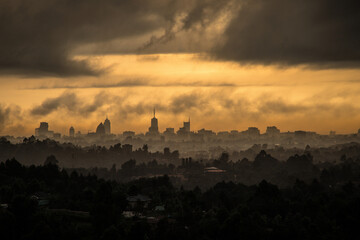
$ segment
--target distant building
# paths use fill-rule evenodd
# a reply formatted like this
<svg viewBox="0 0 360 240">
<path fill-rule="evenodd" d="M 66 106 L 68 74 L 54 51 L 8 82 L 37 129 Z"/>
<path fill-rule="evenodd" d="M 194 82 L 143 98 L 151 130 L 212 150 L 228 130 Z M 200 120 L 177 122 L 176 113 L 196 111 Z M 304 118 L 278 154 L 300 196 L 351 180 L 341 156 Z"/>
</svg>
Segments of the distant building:
<svg viewBox="0 0 360 240">
<path fill-rule="evenodd" d="M 269 136 L 278 136 L 280 134 L 280 130 L 275 126 L 268 126 L 266 130 L 266 134 Z"/>
<path fill-rule="evenodd" d="M 134 137 L 135 136 L 135 132 L 131 131 L 124 131 L 123 133 L 123 137 L 127 138 L 128 137 Z"/>
<path fill-rule="evenodd" d="M 61 134 L 59 133 L 54 133 L 53 136 L 54 139 L 60 139 L 61 138 Z"/>
<path fill-rule="evenodd" d="M 175 128 L 166 128 L 166 131 L 165 129 L 164 134 L 175 134 L 174 129 Z"/>
<path fill-rule="evenodd" d="M 39 136 L 46 135 L 48 131 L 48 123 L 46 122 L 41 122 L 40 125 L 40 127 L 35 129 L 35 136 Z"/>
<path fill-rule="evenodd" d="M 105 133 L 106 135 L 110 135 L 111 133 L 111 124 L 109 119 L 108 118 L 107 116 L 104 122 Z"/>
<path fill-rule="evenodd" d="M 198 135 L 204 137 L 206 139 L 210 138 L 217 135 L 216 134 L 216 133 L 211 130 L 207 130 L 203 128 L 203 129 L 198 130 Z"/>
<path fill-rule="evenodd" d="M 157 135 L 159 134 L 158 125 L 158 120 L 155 115 L 155 107 L 154 109 L 154 116 L 151 120 L 151 127 L 150 125 L 148 134 L 153 135 Z"/>
<path fill-rule="evenodd" d="M 260 130 L 256 127 L 249 127 L 247 131 L 245 132 L 249 135 L 248 136 L 252 137 L 256 137 L 260 135 Z"/>
<path fill-rule="evenodd" d="M 41 122 L 40 125 L 39 129 L 39 133 L 49 132 L 48 131 L 49 126 L 47 122 Z"/>
<path fill-rule="evenodd" d="M 169 139 L 167 140 L 174 138 L 175 138 L 176 135 L 175 134 L 174 128 L 166 128 L 166 129 L 163 133 L 163 137 L 164 135 L 165 139 Z"/>
<path fill-rule="evenodd" d="M 188 122 L 183 122 L 183 127 L 186 132 L 190 132 L 191 131 L 190 126 L 190 116 Z"/>
<path fill-rule="evenodd" d="M 75 136 L 75 130 L 73 126 L 71 126 L 69 130 L 69 137 L 74 138 Z"/>
<path fill-rule="evenodd" d="M 330 131 L 329 134 L 331 136 L 335 136 L 336 135 L 336 131 Z"/>
<path fill-rule="evenodd" d="M 231 134 L 227 131 L 221 131 L 217 133 L 217 136 L 222 137 L 227 137 Z"/>
<path fill-rule="evenodd" d="M 306 131 L 298 130 L 300 131 L 296 131 L 294 132 L 295 136 L 295 137 L 300 138 L 305 138 L 307 136 L 307 132 Z"/>
<path fill-rule="evenodd" d="M 35 136 L 40 137 L 45 137 L 52 138 L 54 134 L 54 132 L 53 131 L 49 131 L 49 126 L 47 122 L 41 122 L 40 125 L 40 127 L 35 129 Z"/>
<path fill-rule="evenodd" d="M 96 131 L 96 135 L 101 136 L 105 135 L 105 128 L 103 123 L 100 123 L 97 128 Z"/>
<path fill-rule="evenodd" d="M 183 122 L 183 127 L 179 128 L 179 131 L 178 129 L 177 134 L 186 134 L 190 133 L 190 116 L 188 122 Z"/>
</svg>

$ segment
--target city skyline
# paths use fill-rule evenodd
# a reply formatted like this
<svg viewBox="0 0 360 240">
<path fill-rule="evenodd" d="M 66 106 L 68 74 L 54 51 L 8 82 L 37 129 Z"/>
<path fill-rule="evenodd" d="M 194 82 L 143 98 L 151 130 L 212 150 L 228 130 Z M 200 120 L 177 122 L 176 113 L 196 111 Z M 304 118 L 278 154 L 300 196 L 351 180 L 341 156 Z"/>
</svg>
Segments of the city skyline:
<svg viewBox="0 0 360 240">
<path fill-rule="evenodd" d="M 191 129 L 190 124 L 190 116 L 188 121 L 183 121 L 183 126 L 178 126 L 178 128 L 175 127 L 165 126 L 163 131 L 159 131 L 159 120 L 156 116 L 154 107 L 153 112 L 153 118 L 150 119 L 150 126 L 146 132 L 136 132 L 129 129 L 125 130 L 121 132 L 111 132 L 111 122 L 107 114 L 103 124 L 102 122 L 93 130 L 89 130 L 86 132 L 82 132 L 77 129 L 72 125 L 70 127 L 67 134 L 62 133 L 63 136 L 74 137 L 80 134 L 84 135 L 95 134 L 99 136 L 109 135 L 113 134 L 117 135 L 126 134 L 132 132 L 138 135 L 142 135 L 150 137 L 156 137 L 162 135 L 171 134 L 175 134 L 180 136 L 183 134 L 200 132 L 205 130 L 210 131 L 217 134 L 228 133 L 243 133 L 247 132 L 252 135 L 268 134 L 270 136 L 274 136 L 277 134 L 291 132 L 305 132 L 321 134 L 314 131 L 310 131 L 306 129 L 299 129 L 292 131 L 280 129 L 276 126 L 272 125 L 271 126 L 267 126 L 265 130 L 261 131 L 258 127 L 254 126 L 250 126 L 245 129 L 237 129 L 214 131 L 211 129 L 202 128 L 196 129 Z M 35 128 L 35 132 L 34 136 L 38 136 L 47 137 L 61 134 L 61 133 L 50 131 L 48 122 L 40 122 L 40 128 Z M 335 131 L 331 130 L 326 134 L 322 135 L 333 135 L 340 134 Z M 360 128 L 353 132 L 348 134 L 360 134 Z"/>
<path fill-rule="evenodd" d="M 288 130 L 306 129 L 324 134 L 332 130 L 341 133 L 350 133 L 359 128 L 360 118 L 360 77 L 358 42 L 357 22 L 352 20 L 358 18 L 353 3 L 339 3 L 324 1 L 315 1 L 304 5 L 302 1 L 274 0 L 272 5 L 263 0 L 249 1 L 202 1 L 148 1 L 140 0 L 139 4 L 132 5 L 125 1 L 116 6 L 112 0 L 103 3 L 87 2 L 66 4 L 56 1 L 44 1 L 34 4 L 5 0 L 0 12 L 5 14 L 0 28 L 4 33 L 0 43 L 0 135 L 30 135 L 40 121 L 48 121 L 55 128 L 64 133 L 68 131 L 68 126 L 62 122 L 65 118 L 71 125 L 81 121 L 80 131 L 91 130 L 106 113 L 116 122 L 114 133 L 128 130 L 146 133 L 149 110 L 156 106 L 158 116 L 162 118 L 160 129 L 165 131 L 165 126 L 176 127 L 190 115 L 194 120 L 194 129 L 204 128 L 218 130 L 245 129 L 249 126 L 256 126 L 263 130 L 272 124 Z"/>
<path fill-rule="evenodd" d="M 254 86 L 187 87 L 181 86 L 168 87 L 162 86 L 133 86 L 97 88 L 59 89 L 19 89 L 18 85 L 7 88 L 6 84 L 0 90 L 1 114 L 0 135 L 15 135 L 30 134 L 39 121 L 48 121 L 63 133 L 69 129 L 60 119 L 65 118 L 72 124 L 82 122 L 81 131 L 91 130 L 98 120 L 108 113 L 114 121 L 120 123 L 115 127 L 114 132 L 121 132 L 127 129 L 139 132 L 146 132 L 148 117 L 153 106 L 157 106 L 157 113 L 163 120 L 160 128 L 173 125 L 179 118 L 185 120 L 190 114 L 195 121 L 195 128 L 205 127 L 218 131 L 222 130 L 243 129 L 251 125 L 255 125 L 262 129 L 269 125 L 276 125 L 288 130 L 307 129 L 325 134 L 331 130 L 341 133 L 348 133 L 357 130 L 360 120 L 360 111 L 356 102 L 360 102 L 360 88 L 357 81 L 342 82 L 342 79 L 360 75 L 357 70 L 324 70 L 319 71 L 291 69 L 286 71 L 269 68 L 263 72 L 249 69 L 251 75 L 259 76 L 264 74 L 281 78 L 281 81 L 271 82 L 272 86 L 267 86 L 267 82 L 259 79 L 253 82 Z M 311 73 L 321 79 L 316 82 L 299 78 L 306 72 L 305 77 L 311 79 Z M 14 82 L 20 85 L 32 85 L 32 79 L 24 83 L 19 79 Z M 295 88 L 290 83 L 299 81 L 304 82 Z M 284 82 L 287 77 L 297 79 L 289 82 Z M 127 128 L 121 127 L 126 123 Z M 347 73 L 342 75 L 343 71 Z"/>
</svg>

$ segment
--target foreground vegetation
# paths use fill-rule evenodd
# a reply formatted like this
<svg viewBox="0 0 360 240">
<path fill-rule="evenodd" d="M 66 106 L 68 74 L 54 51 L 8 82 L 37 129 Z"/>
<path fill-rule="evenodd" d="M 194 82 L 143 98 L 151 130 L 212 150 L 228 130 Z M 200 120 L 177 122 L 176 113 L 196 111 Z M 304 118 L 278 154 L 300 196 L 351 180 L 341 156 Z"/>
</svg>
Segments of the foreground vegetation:
<svg viewBox="0 0 360 240">
<path fill-rule="evenodd" d="M 358 182 L 340 181 L 333 185 L 314 179 L 310 184 L 297 180 L 293 186 L 283 189 L 264 181 L 257 185 L 247 186 L 230 182 L 220 182 L 203 193 L 198 187 L 191 190 L 174 187 L 167 176 L 147 179 L 141 179 L 127 183 L 121 183 L 99 179 L 95 175 L 83 176 L 75 172 L 69 173 L 60 169 L 50 157 L 43 166 L 33 166 L 25 167 L 14 159 L 0 164 L 0 199 L 2 206 L 0 210 L 0 225 L 1 239 L 240 239 L 351 239 L 358 234 L 358 227 L 360 223 L 360 188 Z M 128 196 L 146 196 L 150 199 L 147 203 L 139 201 L 131 205 Z M 134 214 L 131 216 L 124 216 L 125 212 Z M 40 202 L 45 199 L 49 202 Z"/>
</svg>

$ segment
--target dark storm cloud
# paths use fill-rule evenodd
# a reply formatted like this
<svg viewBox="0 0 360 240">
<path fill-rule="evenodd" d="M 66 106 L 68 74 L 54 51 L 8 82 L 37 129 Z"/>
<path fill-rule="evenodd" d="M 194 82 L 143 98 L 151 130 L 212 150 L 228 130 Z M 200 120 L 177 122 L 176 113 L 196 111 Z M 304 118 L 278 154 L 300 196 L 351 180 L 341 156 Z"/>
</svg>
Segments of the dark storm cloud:
<svg viewBox="0 0 360 240">
<path fill-rule="evenodd" d="M 225 31 L 223 44 L 214 50 L 215 56 L 220 59 L 240 61 L 244 63 L 275 64 L 291 65 L 298 64 L 307 64 L 328 67 L 357 67 L 360 57 L 359 41 L 360 15 L 360 2 L 355 0 L 338 1 L 334 0 L 210 0 L 102 0 L 1 0 L 0 5 L 0 73 L 7 74 L 68 76 L 85 75 L 98 75 L 107 70 L 90 64 L 86 59 L 80 60 L 73 59 L 73 51 L 78 48 L 87 44 L 101 45 L 103 50 L 94 51 L 89 54 L 118 53 L 116 49 L 106 49 L 106 43 L 112 40 L 153 35 L 141 49 L 147 49 L 156 44 L 160 45 L 176 38 L 178 32 L 200 31 L 208 26 L 231 6 L 235 9 L 241 4 L 240 11 L 233 17 Z M 170 52 L 188 50 L 175 47 Z M 200 42 L 208 41 L 204 35 Z M 164 32 L 159 36 L 153 32 Z"/>
<path fill-rule="evenodd" d="M 308 111 L 310 107 L 300 104 L 294 104 L 288 103 L 282 99 L 277 99 L 275 100 L 270 100 L 262 102 L 259 108 L 259 112 L 266 113 L 285 114 L 289 114 L 303 112 Z M 318 106 L 314 106 L 312 107 L 318 108 Z"/>
<path fill-rule="evenodd" d="M 85 104 L 79 107 L 78 111 L 84 116 L 88 116 L 87 115 L 96 111 L 109 102 L 114 102 L 115 98 L 117 101 L 116 97 L 112 96 L 105 92 L 99 92 L 94 98 L 92 103 L 88 105 Z"/>
<path fill-rule="evenodd" d="M 169 105 L 169 108 L 171 112 L 176 114 L 191 111 L 194 109 L 205 109 L 205 106 L 207 102 L 206 99 L 208 97 L 203 96 L 198 93 L 187 93 L 189 94 L 184 94 L 177 96 L 173 97 Z"/>
<path fill-rule="evenodd" d="M 200 94 L 193 92 L 189 93 L 176 95 L 169 99 L 169 101 L 163 102 L 155 102 L 151 103 L 147 102 L 142 102 L 132 103 L 126 102 L 121 104 L 117 106 L 118 112 L 123 116 L 127 116 L 130 114 L 142 115 L 151 113 L 154 108 L 155 108 L 157 112 L 162 112 L 167 113 L 178 114 L 189 113 L 189 111 L 196 111 L 202 109 L 206 103 L 207 96 L 201 96 Z"/>
<path fill-rule="evenodd" d="M 34 115 L 45 116 L 61 108 L 65 108 L 69 110 L 74 110 L 78 107 L 79 101 L 77 95 L 74 93 L 68 92 L 64 92 L 63 94 L 59 96 L 54 98 L 50 98 L 46 99 L 43 103 L 38 106 L 34 107 L 31 111 L 31 114 Z"/>
<path fill-rule="evenodd" d="M 105 0 L 101 1 L 95 0 L 4 0 L 0 1 L 0 73 L 11 73 L 66 76 L 73 75 L 99 75 L 103 70 L 90 65 L 86 60 L 73 60 L 71 50 L 84 44 L 103 43 L 115 39 L 139 36 L 158 30 L 166 30 L 167 34 L 173 33 L 176 20 L 181 13 L 187 16 L 185 27 L 189 28 L 214 11 L 216 0 L 174 0 L 170 1 L 160 0 Z M 219 1 L 225 3 L 230 0 Z M 206 8 L 199 9 L 199 5 Z M 210 10 L 205 12 L 202 10 Z"/>
<path fill-rule="evenodd" d="M 225 32 L 225 41 L 222 46 L 216 49 L 217 58 L 238 61 L 244 63 L 289 65 L 306 64 L 311 64 L 316 67 L 332 68 L 337 67 L 358 67 L 360 62 L 360 2 L 356 0 L 348 0 L 342 1 L 332 0 L 244 0 L 241 8 L 237 15 L 230 23 Z"/>
<path fill-rule="evenodd" d="M 140 34 L 157 28 L 162 20 L 157 18 L 149 19 L 152 4 L 145 1 L 135 0 L 126 0 L 122 1 L 110 0 L 99 1 L 93 0 L 79 0 L 75 1 L 69 0 L 2 0 L 0 4 L 0 29 L 1 33 L 0 44 L 0 69 L 6 72 L 17 71 L 35 74 L 74 75 L 96 75 L 102 71 L 92 68 L 85 60 L 81 61 L 71 60 L 71 49 L 80 44 L 105 41 L 120 36 L 128 36 Z"/>
<path fill-rule="evenodd" d="M 174 39 L 179 32 L 192 30 L 194 27 L 200 27 L 196 31 L 202 30 L 215 20 L 222 14 L 224 14 L 224 10 L 228 10 L 233 4 L 238 5 L 237 0 L 196 0 L 184 1 L 179 0 L 181 4 L 176 4 L 177 8 L 170 19 L 169 23 L 165 29 L 164 34 L 160 36 L 152 36 L 149 41 L 139 48 L 139 50 L 145 50 L 157 44 L 163 44 L 168 42 Z M 176 19 L 178 13 L 185 14 L 184 18 L 180 22 L 180 27 Z M 173 7 L 177 1 L 173 1 Z M 205 41 L 207 39 L 202 39 Z"/>
<path fill-rule="evenodd" d="M 110 102 L 115 102 L 120 100 L 120 98 L 109 94 L 105 92 L 100 92 L 94 96 L 92 103 L 89 103 L 83 99 L 78 97 L 76 93 L 66 91 L 58 97 L 45 99 L 40 105 L 34 107 L 30 110 L 30 114 L 34 116 L 45 116 L 57 111 L 58 110 L 66 110 L 68 113 L 81 115 L 82 117 L 86 117 L 90 114 L 95 112 L 105 105 Z"/>
<path fill-rule="evenodd" d="M 28 87 L 23 89 L 73 89 L 94 88 L 110 88 L 125 87 L 129 87 L 152 86 L 151 82 L 150 84 L 148 80 L 149 79 L 125 79 L 127 80 L 123 80 L 113 83 L 90 83 L 80 84 L 76 81 L 75 84 L 70 84 L 66 83 L 58 82 L 54 84 L 43 84 L 37 87 Z"/>
<path fill-rule="evenodd" d="M 157 83 L 149 80 L 152 79 L 127 79 L 123 80 L 113 83 L 95 83 L 77 84 L 79 83 L 73 84 L 59 83 L 48 85 L 42 85 L 38 87 L 23 88 L 26 89 L 72 89 L 95 88 L 120 88 L 127 87 L 125 88 L 134 87 L 236 87 L 234 86 L 241 87 L 255 86 L 251 84 L 240 84 L 242 85 L 232 83 L 224 82 L 211 83 L 198 81 L 188 82 L 189 83 L 183 82 L 176 82 L 178 83 L 171 82 Z"/>
<path fill-rule="evenodd" d="M 157 112 L 162 112 L 166 111 L 167 106 L 163 103 L 147 103 L 143 102 L 131 103 L 127 102 L 127 103 L 120 104 L 117 108 L 118 114 L 125 118 L 129 115 L 132 114 L 137 115 L 152 114 L 154 108 L 155 108 Z"/>
</svg>

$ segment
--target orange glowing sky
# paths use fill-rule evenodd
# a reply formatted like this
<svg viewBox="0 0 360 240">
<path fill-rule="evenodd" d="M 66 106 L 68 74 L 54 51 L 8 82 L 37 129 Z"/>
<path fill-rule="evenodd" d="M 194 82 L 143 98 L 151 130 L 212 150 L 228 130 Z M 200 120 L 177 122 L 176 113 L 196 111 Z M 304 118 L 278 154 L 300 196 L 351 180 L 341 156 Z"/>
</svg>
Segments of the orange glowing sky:
<svg viewBox="0 0 360 240">
<path fill-rule="evenodd" d="M 83 132 L 94 131 L 96 126 L 108 115 L 112 123 L 113 132 L 118 133 L 127 130 L 142 132 L 147 131 L 152 113 L 152 108 L 156 107 L 161 132 L 167 127 L 177 128 L 190 116 L 192 120 L 192 130 L 203 128 L 219 131 L 236 129 L 243 130 L 250 126 L 258 126 L 263 132 L 267 126 L 276 125 L 283 131 L 304 129 L 324 133 L 334 130 L 340 133 L 356 132 L 359 127 L 360 113 L 358 105 L 360 98 L 360 89 L 359 70 L 317 70 L 298 67 L 286 68 L 255 66 L 243 66 L 233 62 L 225 62 L 213 61 L 203 55 L 193 54 L 157 54 L 155 55 L 113 55 L 94 57 L 93 61 L 102 66 L 111 66 L 108 73 L 100 77 L 71 77 L 66 79 L 45 77 L 39 78 L 25 78 L 6 76 L 1 76 L 0 102 L 13 112 L 1 130 L 1 134 L 31 135 L 41 120 L 49 122 L 51 129 L 66 134 L 71 125 Z M 61 103 L 56 108 L 40 114 L 31 111 L 49 101 L 61 98 L 64 102 L 68 96 L 76 97 L 76 106 L 68 106 Z M 88 104 L 93 106 L 90 110 Z"/>
</svg>

